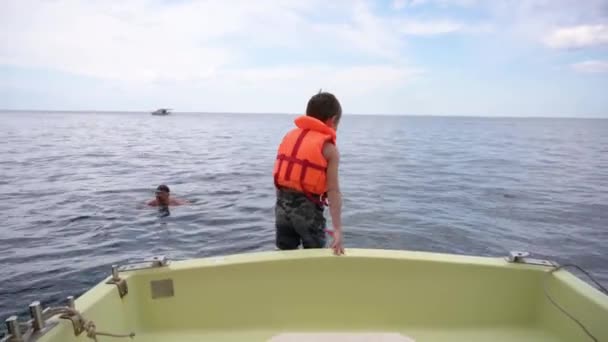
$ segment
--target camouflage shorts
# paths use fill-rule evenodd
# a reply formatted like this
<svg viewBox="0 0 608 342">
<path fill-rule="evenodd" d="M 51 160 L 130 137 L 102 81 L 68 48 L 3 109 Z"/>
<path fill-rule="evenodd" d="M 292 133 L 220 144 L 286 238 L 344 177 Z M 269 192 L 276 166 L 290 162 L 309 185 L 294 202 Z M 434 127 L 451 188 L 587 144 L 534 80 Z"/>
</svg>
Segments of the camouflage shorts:
<svg viewBox="0 0 608 342">
<path fill-rule="evenodd" d="M 326 243 L 325 234 L 326 221 L 324 215 L 324 208 L 308 199 L 303 193 L 287 190 L 277 190 L 277 198 L 275 210 L 276 246 L 282 250 L 297 249 L 300 244 L 305 248 L 324 248 Z"/>
</svg>

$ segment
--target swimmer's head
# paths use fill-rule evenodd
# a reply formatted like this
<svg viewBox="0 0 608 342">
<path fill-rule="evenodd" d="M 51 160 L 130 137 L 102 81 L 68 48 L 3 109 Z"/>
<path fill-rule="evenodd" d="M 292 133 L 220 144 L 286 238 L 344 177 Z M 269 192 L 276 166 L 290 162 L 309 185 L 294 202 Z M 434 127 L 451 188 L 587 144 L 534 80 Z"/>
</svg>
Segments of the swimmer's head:
<svg viewBox="0 0 608 342">
<path fill-rule="evenodd" d="M 157 188 L 155 192 L 156 199 L 160 205 L 164 206 L 168 206 L 169 202 L 169 198 L 170 190 L 168 186 L 163 184 L 162 184 L 157 187 Z"/>
</svg>

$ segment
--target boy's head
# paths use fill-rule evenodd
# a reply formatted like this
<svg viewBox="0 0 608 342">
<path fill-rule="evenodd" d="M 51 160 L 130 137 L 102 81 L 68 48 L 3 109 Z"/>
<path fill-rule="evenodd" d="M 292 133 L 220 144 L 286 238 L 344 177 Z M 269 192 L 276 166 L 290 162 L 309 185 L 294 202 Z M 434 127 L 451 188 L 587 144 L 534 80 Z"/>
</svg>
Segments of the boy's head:
<svg viewBox="0 0 608 342">
<path fill-rule="evenodd" d="M 313 117 L 322 121 L 332 128 L 337 129 L 342 113 L 342 109 L 340 103 L 334 95 L 330 93 L 320 91 L 319 93 L 311 97 L 307 105 L 306 111 L 306 115 Z"/>
<path fill-rule="evenodd" d="M 155 194 L 156 199 L 160 205 L 168 205 L 169 203 L 170 190 L 168 186 L 163 184 L 162 184 L 157 187 Z"/>
</svg>

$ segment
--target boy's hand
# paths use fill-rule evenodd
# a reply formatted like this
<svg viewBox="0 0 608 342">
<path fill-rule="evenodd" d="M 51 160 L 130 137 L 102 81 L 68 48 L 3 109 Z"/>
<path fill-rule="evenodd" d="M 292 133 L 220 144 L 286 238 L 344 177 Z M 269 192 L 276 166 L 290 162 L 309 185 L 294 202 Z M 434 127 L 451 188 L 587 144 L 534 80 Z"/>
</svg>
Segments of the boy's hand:
<svg viewBox="0 0 608 342">
<path fill-rule="evenodd" d="M 342 233 L 341 229 L 339 230 L 335 230 L 330 234 L 333 238 L 332 245 L 331 243 L 331 247 L 333 250 L 335 255 L 340 255 L 344 254 L 344 250 L 342 238 Z"/>
</svg>

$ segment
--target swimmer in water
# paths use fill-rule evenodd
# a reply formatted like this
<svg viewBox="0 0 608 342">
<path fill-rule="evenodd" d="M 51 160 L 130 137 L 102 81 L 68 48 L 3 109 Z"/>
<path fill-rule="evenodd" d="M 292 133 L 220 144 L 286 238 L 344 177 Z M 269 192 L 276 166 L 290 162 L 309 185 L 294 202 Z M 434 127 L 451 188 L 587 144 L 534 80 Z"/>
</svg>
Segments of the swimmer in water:
<svg viewBox="0 0 608 342">
<path fill-rule="evenodd" d="M 148 206 L 159 207 L 177 206 L 180 205 L 189 204 L 190 202 L 186 200 L 174 198 L 170 196 L 170 188 L 166 185 L 163 184 L 158 186 L 155 192 L 155 199 L 151 200 L 147 203 Z"/>
</svg>

